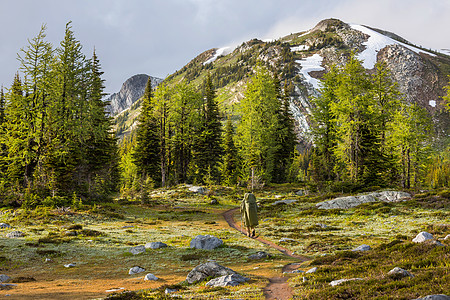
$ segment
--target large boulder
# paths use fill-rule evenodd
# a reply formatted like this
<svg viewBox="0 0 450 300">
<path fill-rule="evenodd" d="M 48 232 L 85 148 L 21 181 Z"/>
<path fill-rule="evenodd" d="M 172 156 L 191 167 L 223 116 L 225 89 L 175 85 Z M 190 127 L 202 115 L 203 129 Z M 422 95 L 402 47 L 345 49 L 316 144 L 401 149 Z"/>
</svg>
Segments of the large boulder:
<svg viewBox="0 0 450 300">
<path fill-rule="evenodd" d="M 405 277 L 414 277 L 414 275 L 413 275 L 409 272 L 408 271 L 398 267 L 395 267 L 395 268 L 391 270 L 387 273 L 388 277 L 389 277 L 396 280 L 401 279 Z"/>
<path fill-rule="evenodd" d="M 4 274 L 0 274 L 0 283 L 2 282 L 6 282 L 10 280 L 10 277 Z"/>
<path fill-rule="evenodd" d="M 352 208 L 364 203 L 381 201 L 386 202 L 402 201 L 410 198 L 412 196 L 406 192 L 396 191 L 383 191 L 381 192 L 376 192 L 368 194 L 363 195 L 353 196 L 341 197 L 326 201 L 315 204 L 318 209 L 347 209 Z"/>
<path fill-rule="evenodd" d="M 202 249 L 207 250 L 211 250 L 223 245 L 223 241 L 220 239 L 216 237 L 209 235 L 197 235 L 190 243 L 190 248 Z"/>
<path fill-rule="evenodd" d="M 428 295 L 424 297 L 415 299 L 416 300 L 450 300 L 450 296 L 449 296 L 442 294 L 437 294 L 435 295 Z"/>
<path fill-rule="evenodd" d="M 196 266 L 187 276 L 186 281 L 191 284 L 202 281 L 209 277 L 213 277 L 214 278 L 222 276 L 236 274 L 236 272 L 229 268 L 221 266 L 215 262 L 209 262 Z"/>
<path fill-rule="evenodd" d="M 139 266 L 134 266 L 136 267 L 132 267 L 129 271 L 129 275 L 132 275 L 140 273 L 145 271 L 145 269 Z"/>
<path fill-rule="evenodd" d="M 217 278 L 211 279 L 207 284 L 206 282 L 206 286 L 216 287 L 235 286 L 236 286 L 248 280 L 248 278 L 246 278 L 238 274 L 233 274 L 229 275 L 225 275 Z"/>
</svg>

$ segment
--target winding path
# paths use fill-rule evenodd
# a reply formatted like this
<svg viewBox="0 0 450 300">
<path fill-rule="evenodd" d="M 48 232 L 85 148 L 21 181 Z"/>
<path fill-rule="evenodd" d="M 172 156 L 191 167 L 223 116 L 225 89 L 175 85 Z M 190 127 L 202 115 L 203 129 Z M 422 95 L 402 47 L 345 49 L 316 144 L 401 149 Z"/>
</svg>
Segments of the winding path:
<svg viewBox="0 0 450 300">
<path fill-rule="evenodd" d="M 269 284 L 263 289 L 266 299 L 277 300 L 286 300 L 292 298 L 292 291 L 287 282 L 288 277 L 274 277 L 269 279 Z M 294 254 L 289 250 L 264 239 L 258 236 L 253 239 L 255 239 L 273 248 L 290 257 L 303 261 L 310 260 L 306 257 Z M 236 223 L 234 219 L 234 214 L 238 212 L 239 208 L 235 208 L 224 212 L 222 215 L 230 227 L 235 229 L 242 233 L 242 234 L 246 235 L 245 230 Z M 296 269 L 296 264 L 288 264 L 283 267 L 282 272 L 287 272 Z"/>
</svg>

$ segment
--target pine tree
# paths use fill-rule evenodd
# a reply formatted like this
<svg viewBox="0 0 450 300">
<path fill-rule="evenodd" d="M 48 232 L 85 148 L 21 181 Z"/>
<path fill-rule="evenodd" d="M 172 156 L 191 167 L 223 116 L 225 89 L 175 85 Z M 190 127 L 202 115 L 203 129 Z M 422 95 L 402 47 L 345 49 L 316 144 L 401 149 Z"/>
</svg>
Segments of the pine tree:
<svg viewBox="0 0 450 300">
<path fill-rule="evenodd" d="M 224 135 L 223 140 L 223 156 L 220 169 L 222 178 L 222 183 L 229 186 L 236 185 L 237 181 L 238 164 L 239 160 L 238 156 L 238 152 L 233 139 L 234 135 L 234 131 L 232 123 L 230 118 L 228 118 L 226 123 Z"/>
<path fill-rule="evenodd" d="M 2 127 L 6 120 L 5 111 L 5 106 L 6 104 L 3 86 L 2 86 L 0 90 L 0 128 Z"/>
<path fill-rule="evenodd" d="M 445 89 L 447 93 L 446 94 L 443 98 L 444 102 L 444 106 L 447 111 L 450 112 L 450 75 L 448 76 L 449 80 L 449 84 L 443 88 Z"/>
<path fill-rule="evenodd" d="M 133 157 L 134 163 L 136 166 L 137 174 L 143 179 L 150 178 L 157 187 L 161 182 L 161 166 L 160 155 L 161 151 L 160 146 L 160 129 L 157 120 L 154 115 L 154 107 L 151 80 L 149 77 L 142 100 L 141 111 L 138 125 L 136 131 L 136 144 L 134 148 Z"/>
</svg>

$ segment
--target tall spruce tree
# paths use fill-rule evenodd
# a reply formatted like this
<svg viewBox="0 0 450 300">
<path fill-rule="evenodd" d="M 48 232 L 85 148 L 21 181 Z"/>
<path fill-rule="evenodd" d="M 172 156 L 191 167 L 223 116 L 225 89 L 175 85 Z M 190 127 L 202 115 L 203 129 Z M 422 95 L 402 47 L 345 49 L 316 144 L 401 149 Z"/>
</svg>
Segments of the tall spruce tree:
<svg viewBox="0 0 450 300">
<path fill-rule="evenodd" d="M 134 148 L 133 157 L 134 163 L 136 166 L 137 174 L 143 179 L 150 178 L 157 187 L 161 184 L 161 168 L 160 153 L 161 155 L 160 128 L 157 118 L 155 117 L 151 78 L 149 77 L 142 100 L 141 111 L 138 125 L 136 131 L 136 144 Z"/>
<path fill-rule="evenodd" d="M 194 158 L 196 169 L 196 180 L 203 183 L 207 179 L 214 182 L 219 182 L 220 178 L 219 167 L 221 156 L 223 151 L 221 141 L 222 128 L 218 106 L 216 101 L 215 90 L 210 75 L 208 75 L 203 84 L 203 108 L 202 119 L 198 134 L 194 148 Z"/>
<path fill-rule="evenodd" d="M 221 173 L 222 183 L 229 186 L 235 185 L 237 183 L 238 167 L 239 160 L 238 155 L 238 151 L 235 145 L 234 140 L 234 131 L 232 123 L 230 118 L 228 118 L 226 123 L 223 140 L 223 155 L 220 169 Z"/>
</svg>

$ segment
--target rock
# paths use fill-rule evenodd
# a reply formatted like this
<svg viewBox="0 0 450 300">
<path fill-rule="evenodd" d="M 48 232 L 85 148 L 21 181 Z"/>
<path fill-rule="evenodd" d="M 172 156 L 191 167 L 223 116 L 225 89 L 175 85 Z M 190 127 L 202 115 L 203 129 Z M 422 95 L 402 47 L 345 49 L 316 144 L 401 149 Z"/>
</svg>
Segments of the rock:
<svg viewBox="0 0 450 300">
<path fill-rule="evenodd" d="M 207 193 L 207 189 L 203 188 L 205 187 L 197 186 L 191 186 L 193 187 L 189 187 L 189 191 L 200 194 L 202 194 L 202 195 Z"/>
<path fill-rule="evenodd" d="M 70 264 L 65 264 L 64 267 L 69 268 L 75 267 L 77 265 L 74 263 L 68 263 Z"/>
<path fill-rule="evenodd" d="M 209 235 L 197 235 L 190 243 L 190 248 L 203 249 L 207 250 L 211 250 L 223 245 L 223 241 L 220 239 L 216 237 Z"/>
<path fill-rule="evenodd" d="M 45 263 L 53 262 L 51 261 L 53 260 L 49 258 L 45 258 Z"/>
<path fill-rule="evenodd" d="M 66 236 L 76 236 L 78 235 L 77 231 L 65 231 L 64 234 Z"/>
<path fill-rule="evenodd" d="M 416 243 L 422 243 L 426 241 L 427 240 L 434 239 L 432 234 L 431 234 L 427 232 L 420 232 L 412 241 Z"/>
<path fill-rule="evenodd" d="M 219 203 L 217 199 L 215 198 L 213 198 L 210 203 L 212 205 L 217 205 Z"/>
<path fill-rule="evenodd" d="M 156 276 L 150 273 L 149 273 L 145 275 L 144 280 L 157 281 L 158 279 Z"/>
<path fill-rule="evenodd" d="M 300 190 L 295 193 L 297 196 L 302 196 L 307 195 L 307 194 L 306 190 Z"/>
<path fill-rule="evenodd" d="M 443 239 L 446 240 L 450 240 L 450 234 L 449 234 Z"/>
<path fill-rule="evenodd" d="M 206 286 L 216 287 L 235 286 L 236 286 L 248 280 L 248 278 L 246 278 L 238 274 L 233 274 L 229 275 L 225 275 L 217 278 L 211 279 L 207 284 L 206 282 Z"/>
<path fill-rule="evenodd" d="M 108 293 L 112 292 L 116 292 L 126 289 L 123 287 L 119 287 L 121 288 L 115 288 L 109 289 L 104 292 Z"/>
<path fill-rule="evenodd" d="M 310 269 L 305 272 L 305 274 L 315 273 L 318 269 L 317 267 L 314 267 Z"/>
<path fill-rule="evenodd" d="M 442 294 L 437 294 L 435 295 L 428 295 L 424 297 L 415 299 L 416 300 L 450 300 L 450 296 L 449 296 Z"/>
<path fill-rule="evenodd" d="M 248 258 L 250 260 L 256 260 L 268 258 L 270 257 L 270 254 L 267 253 L 263 251 L 260 251 L 255 254 L 249 255 Z"/>
<path fill-rule="evenodd" d="M 237 273 L 229 268 L 220 265 L 215 262 L 208 262 L 197 266 L 187 275 L 186 281 L 190 284 L 205 280 L 208 277 L 213 277 L 213 278 L 221 276 L 236 274 Z"/>
<path fill-rule="evenodd" d="M 129 275 L 132 275 L 140 273 L 145 271 L 145 269 L 139 266 L 134 266 L 136 267 L 132 267 L 129 271 Z"/>
<path fill-rule="evenodd" d="M 325 224 L 321 223 L 317 223 L 316 226 L 323 228 L 321 229 L 326 229 L 328 226 Z"/>
<path fill-rule="evenodd" d="M 276 201 L 271 205 L 285 204 L 289 204 L 297 202 L 297 200 L 287 199 L 285 200 L 280 200 Z"/>
<path fill-rule="evenodd" d="M 308 280 L 308 278 L 306 277 L 302 277 L 302 282 L 307 282 Z"/>
<path fill-rule="evenodd" d="M 330 283 L 331 286 L 336 286 L 341 284 L 345 282 L 357 280 L 364 280 L 361 278 L 352 278 L 348 279 L 343 279 L 335 280 L 331 282 Z"/>
<path fill-rule="evenodd" d="M 23 237 L 24 235 L 24 233 L 20 231 L 14 231 L 10 232 L 7 234 L 6 235 L 7 238 L 16 238 Z"/>
<path fill-rule="evenodd" d="M 368 245 L 362 244 L 364 245 L 359 246 L 356 248 L 351 251 L 367 251 L 371 250 L 371 247 Z"/>
<path fill-rule="evenodd" d="M 174 293 L 178 291 L 179 290 L 175 289 L 166 288 L 165 290 L 165 294 L 169 294 Z"/>
<path fill-rule="evenodd" d="M 393 279 L 401 279 L 405 277 L 414 277 L 414 275 L 413 275 L 407 271 L 401 268 L 397 267 L 395 267 L 395 268 L 391 270 L 387 273 L 389 277 L 390 277 Z"/>
<path fill-rule="evenodd" d="M 6 282 L 10 280 L 10 277 L 4 274 L 0 274 L 0 283 L 2 282 Z"/>
<path fill-rule="evenodd" d="M 146 251 L 146 249 L 144 245 L 139 245 L 134 247 L 133 247 L 129 249 L 130 250 L 128 251 L 134 255 L 136 255 L 142 253 Z"/>
<path fill-rule="evenodd" d="M 363 195 L 353 196 L 341 197 L 326 201 L 315 204 L 318 209 L 348 209 L 359 205 L 364 203 L 382 201 L 386 202 L 401 201 L 408 199 L 412 196 L 407 193 L 399 191 L 383 191 L 381 192 L 376 192 L 368 194 Z"/>
<path fill-rule="evenodd" d="M 280 243 L 285 242 L 298 242 L 294 239 L 290 238 L 281 238 L 279 241 Z"/>
<path fill-rule="evenodd" d="M 162 242 L 149 242 L 151 243 L 147 243 L 144 247 L 148 249 L 148 248 L 153 249 L 158 249 L 168 247 L 168 245 Z"/>
<path fill-rule="evenodd" d="M 0 223 L 0 229 L 9 228 L 13 228 L 8 224 L 4 223 Z"/>
</svg>

